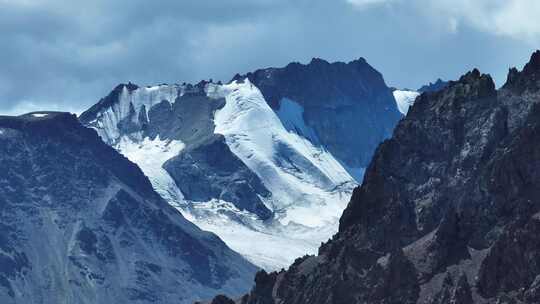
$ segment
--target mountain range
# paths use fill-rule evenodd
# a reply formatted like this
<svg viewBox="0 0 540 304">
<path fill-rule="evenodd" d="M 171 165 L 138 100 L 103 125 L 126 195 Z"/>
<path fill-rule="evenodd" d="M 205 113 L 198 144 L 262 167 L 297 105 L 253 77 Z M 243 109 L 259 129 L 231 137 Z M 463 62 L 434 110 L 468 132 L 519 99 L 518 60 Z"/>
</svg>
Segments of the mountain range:
<svg viewBox="0 0 540 304">
<path fill-rule="evenodd" d="M 510 69 L 506 83 L 498 90 L 490 76 L 473 69 L 455 81 L 437 81 L 417 90 L 388 88 L 381 74 L 362 58 L 347 63 L 326 61 L 316 58 L 307 64 L 293 63 L 281 68 L 268 68 L 233 77 L 228 83 L 202 81 L 196 84 L 165 84 L 150 86 L 122 83 L 80 116 L 58 112 L 34 112 L 19 116 L 0 116 L 0 207 L 2 218 L 0 237 L 0 302 L 4 303 L 186 303 L 213 298 L 212 304 L 375 303 L 461 304 L 476 303 L 536 303 L 540 302 L 539 177 L 536 170 L 540 161 L 540 51 L 535 52 L 522 70 Z"/>
</svg>

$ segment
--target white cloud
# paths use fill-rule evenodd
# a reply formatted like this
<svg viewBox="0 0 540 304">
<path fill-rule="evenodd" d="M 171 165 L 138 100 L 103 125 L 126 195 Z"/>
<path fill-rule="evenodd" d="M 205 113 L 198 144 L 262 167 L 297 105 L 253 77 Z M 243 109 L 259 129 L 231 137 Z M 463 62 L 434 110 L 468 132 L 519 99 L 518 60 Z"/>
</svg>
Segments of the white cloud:
<svg viewBox="0 0 540 304">
<path fill-rule="evenodd" d="M 455 34 L 456 33 L 458 32 L 459 23 L 457 19 L 453 17 L 451 17 L 450 19 L 449 17 L 448 24 L 450 32 Z"/>
<path fill-rule="evenodd" d="M 438 18 L 443 17 L 451 24 L 450 30 L 454 31 L 461 22 L 465 23 L 478 30 L 492 34 L 511 37 L 533 43 L 538 43 L 540 40 L 540 22 L 537 21 L 540 14 L 540 1 L 536 0 L 441 0 L 435 1 L 419 0 L 420 6 L 428 9 L 426 13 L 432 14 Z"/>
<path fill-rule="evenodd" d="M 358 8 L 362 9 L 373 5 L 378 5 L 386 3 L 393 1 L 394 0 L 345 0 L 349 3 L 355 7 Z"/>
<path fill-rule="evenodd" d="M 540 16 L 540 0 L 435 0 L 410 0 L 406 1 L 388 0 L 344 0 L 356 8 L 363 9 L 370 8 L 374 6 L 392 3 L 399 5 L 405 10 L 412 9 L 422 14 L 427 18 L 433 19 L 434 22 L 442 22 L 443 27 L 447 29 L 450 33 L 457 33 L 461 24 L 465 24 L 477 30 L 496 35 L 510 37 L 531 43 L 536 44 L 540 43 L 540 22 L 538 22 L 538 16 Z"/>
</svg>

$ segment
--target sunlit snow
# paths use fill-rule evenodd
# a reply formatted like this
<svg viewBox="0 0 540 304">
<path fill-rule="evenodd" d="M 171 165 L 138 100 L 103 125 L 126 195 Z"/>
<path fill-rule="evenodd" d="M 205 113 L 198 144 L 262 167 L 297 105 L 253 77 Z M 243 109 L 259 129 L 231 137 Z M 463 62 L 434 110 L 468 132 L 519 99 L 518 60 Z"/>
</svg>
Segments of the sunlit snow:
<svg viewBox="0 0 540 304">
<path fill-rule="evenodd" d="M 395 99 L 398 107 L 398 110 L 404 115 L 406 115 L 410 106 L 414 103 L 415 99 L 421 94 L 419 92 L 406 90 L 394 90 L 393 93 Z"/>
</svg>

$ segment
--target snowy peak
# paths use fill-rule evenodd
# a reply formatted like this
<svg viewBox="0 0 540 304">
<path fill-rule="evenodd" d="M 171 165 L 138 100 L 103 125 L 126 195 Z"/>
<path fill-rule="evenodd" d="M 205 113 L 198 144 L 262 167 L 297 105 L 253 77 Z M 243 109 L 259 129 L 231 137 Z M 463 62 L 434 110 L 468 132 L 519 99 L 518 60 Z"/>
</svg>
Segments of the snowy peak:
<svg viewBox="0 0 540 304">
<path fill-rule="evenodd" d="M 148 120 L 148 110 L 155 105 L 166 102 L 170 104 L 174 103 L 177 97 L 182 95 L 185 91 L 190 92 L 194 90 L 190 87 L 185 87 L 177 85 L 161 85 L 146 87 L 139 87 L 130 83 L 127 85 L 119 85 L 106 97 L 93 107 L 81 114 L 80 119 L 82 123 L 94 127 L 102 138 L 108 143 L 115 143 L 123 133 L 135 133 L 143 129 Z"/>
</svg>

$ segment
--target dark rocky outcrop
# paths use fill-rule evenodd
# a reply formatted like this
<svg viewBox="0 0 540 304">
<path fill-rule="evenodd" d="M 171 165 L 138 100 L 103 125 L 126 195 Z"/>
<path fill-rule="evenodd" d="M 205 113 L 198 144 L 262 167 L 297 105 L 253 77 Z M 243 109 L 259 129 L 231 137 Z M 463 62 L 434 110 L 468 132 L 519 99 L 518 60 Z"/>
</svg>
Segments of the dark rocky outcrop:
<svg viewBox="0 0 540 304">
<path fill-rule="evenodd" d="M 289 99 L 299 104 L 303 109 L 303 118 L 308 127 L 312 128 L 320 144 L 330 151 L 340 161 L 352 168 L 365 168 L 368 164 L 371 157 L 376 147 L 382 140 L 390 135 L 394 127 L 401 116 L 396 106 L 391 89 L 387 87 L 381 74 L 368 64 L 363 58 L 347 63 L 340 62 L 330 63 L 321 59 L 315 58 L 308 64 L 292 63 L 283 68 L 271 68 L 263 69 L 244 75 L 236 75 L 233 80 L 242 80 L 246 77 L 260 89 L 266 100 L 275 111 L 279 111 L 283 99 Z"/>
<path fill-rule="evenodd" d="M 209 298 L 217 292 L 238 293 L 246 290 L 256 268 L 230 249 L 215 235 L 202 231 L 185 219 L 156 193 L 140 169 L 112 148 L 103 143 L 94 130 L 83 127 L 73 114 L 53 112 L 39 112 L 16 117 L 0 116 L 0 212 L 2 219 L 0 225 L 0 303 L 191 303 L 194 299 Z"/>
<path fill-rule="evenodd" d="M 430 82 L 430 83 L 419 88 L 417 91 L 421 93 L 430 92 L 435 92 L 443 89 L 447 87 L 449 83 L 448 81 L 443 81 L 443 80 L 439 78 L 434 83 Z"/>
<path fill-rule="evenodd" d="M 252 292 L 241 299 L 241 303 L 340 303 L 438 303 L 539 303 L 540 248 L 540 89 L 536 77 L 540 72 L 540 52 L 536 52 L 522 71 L 512 70 L 505 85 L 497 91 L 490 76 L 473 70 L 439 91 L 423 93 L 396 128 L 392 137 L 379 146 L 368 168 L 362 185 L 355 189 L 350 202 L 341 219 L 339 231 L 331 240 L 320 247 L 319 254 L 299 260 L 286 271 L 266 275 L 274 278 L 272 283 L 261 284 L 272 293 L 258 292 L 262 285 L 258 282 Z"/>
</svg>

